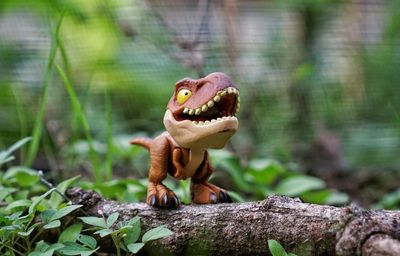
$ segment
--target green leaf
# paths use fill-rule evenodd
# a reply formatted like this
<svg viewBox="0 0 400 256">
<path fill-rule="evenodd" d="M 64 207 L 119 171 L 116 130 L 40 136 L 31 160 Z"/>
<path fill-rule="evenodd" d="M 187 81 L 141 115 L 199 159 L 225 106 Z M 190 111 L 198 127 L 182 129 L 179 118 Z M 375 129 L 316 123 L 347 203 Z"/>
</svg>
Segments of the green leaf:
<svg viewBox="0 0 400 256">
<path fill-rule="evenodd" d="M 134 243 L 132 244 L 128 244 L 127 247 L 129 251 L 135 254 L 139 252 L 140 248 L 141 250 L 145 244 L 143 243 Z"/>
<path fill-rule="evenodd" d="M 78 241 L 79 241 L 83 244 L 92 249 L 95 249 L 97 245 L 97 243 L 96 239 L 91 236 L 80 234 L 78 237 Z"/>
<path fill-rule="evenodd" d="M 28 137 L 20 140 L 15 143 L 6 150 L 4 151 L 0 151 L 0 166 L 5 163 L 11 161 L 15 159 L 13 156 L 10 156 L 14 151 L 21 147 L 32 138 Z"/>
<path fill-rule="evenodd" d="M 302 193 L 301 197 L 305 202 L 309 203 L 320 204 L 324 204 L 331 194 L 332 193 L 331 191 L 327 189 L 322 189 L 324 190 L 313 191 L 309 191 Z"/>
<path fill-rule="evenodd" d="M 58 250 L 64 247 L 64 245 L 63 244 L 57 243 L 49 245 L 42 240 L 43 241 L 38 242 L 34 250 L 28 255 L 31 256 L 52 256 L 56 250 Z"/>
<path fill-rule="evenodd" d="M 66 228 L 61 234 L 58 239 L 59 244 L 60 243 L 63 243 L 67 241 L 75 242 L 80 234 L 80 233 L 82 229 L 82 224 L 80 223 L 76 223 Z"/>
<path fill-rule="evenodd" d="M 15 188 L 7 188 L 0 185 L 0 201 L 3 201 L 7 196 L 16 191 L 18 190 Z"/>
<path fill-rule="evenodd" d="M 271 252 L 272 256 L 288 256 L 285 250 L 280 244 L 280 243 L 275 240 L 271 240 L 273 239 L 269 240 L 268 239 L 268 244 L 270 252 Z"/>
<path fill-rule="evenodd" d="M 339 206 L 344 204 L 348 202 L 349 201 L 349 197 L 346 193 L 334 191 L 333 190 L 327 199 L 326 199 L 325 203 L 331 205 L 339 205 Z"/>
<path fill-rule="evenodd" d="M 110 227 L 116 222 L 119 216 L 119 213 L 117 212 L 115 212 L 111 214 L 107 219 L 107 226 Z"/>
<path fill-rule="evenodd" d="M 390 192 L 386 194 L 381 198 L 379 202 L 374 205 L 374 208 L 383 209 L 381 208 L 388 209 L 394 209 L 399 208 L 400 204 L 400 189 L 395 190 L 397 191 Z"/>
<path fill-rule="evenodd" d="M 21 216 L 23 212 L 21 211 L 17 212 L 16 212 L 6 217 L 8 219 L 12 221 L 13 221 L 17 219 Z"/>
<path fill-rule="evenodd" d="M 20 166 L 15 166 L 8 169 L 3 178 L 6 180 L 15 179 L 15 180 L 19 185 L 24 187 L 29 186 L 30 186 L 35 183 L 38 182 L 39 178 L 38 173 L 34 170 L 26 167 Z"/>
<path fill-rule="evenodd" d="M 52 188 L 42 195 L 34 199 L 30 207 L 29 208 L 29 212 L 28 210 L 29 215 L 34 214 L 38 206 L 41 201 L 55 190 L 55 188 Z"/>
<path fill-rule="evenodd" d="M 55 220 L 43 226 L 44 229 L 50 229 L 60 227 L 61 223 L 60 220 Z"/>
<path fill-rule="evenodd" d="M 29 256 L 37 255 L 41 255 L 38 253 L 42 253 L 46 252 L 46 250 L 51 246 L 47 244 L 47 243 L 42 240 L 38 242 L 37 241 L 34 251 L 29 254 Z"/>
<path fill-rule="evenodd" d="M 71 178 L 60 183 L 56 186 L 57 191 L 58 191 L 63 194 L 64 194 L 67 188 L 81 176 L 76 176 L 72 178 Z M 62 196 L 57 193 L 53 193 L 50 198 L 49 201 L 50 201 L 50 205 L 54 208 L 57 208 L 63 200 L 64 200 Z"/>
<path fill-rule="evenodd" d="M 277 193 L 289 196 L 296 196 L 300 195 L 305 192 L 312 190 L 319 189 L 321 189 L 325 187 L 325 182 L 320 179 L 314 177 L 308 176 L 298 175 L 300 176 L 295 176 L 289 177 L 285 179 L 279 184 L 275 190 Z"/>
<path fill-rule="evenodd" d="M 138 224 L 140 228 L 140 218 L 139 216 L 135 216 L 135 217 L 131 219 L 128 221 L 127 222 L 128 225 L 132 225 L 133 226 Z"/>
<path fill-rule="evenodd" d="M 18 232 L 18 236 L 19 235 L 23 237 L 27 237 L 30 236 L 30 235 L 33 231 L 40 223 L 36 223 L 32 225 L 31 225 L 27 231 L 25 232 Z"/>
<path fill-rule="evenodd" d="M 61 218 L 67 215 L 73 211 L 83 206 L 81 205 L 69 205 L 71 206 L 67 206 L 63 208 L 62 208 L 56 212 L 55 213 L 51 218 L 50 221 L 56 220 Z"/>
<path fill-rule="evenodd" d="M 77 243 L 69 241 L 67 241 L 63 243 L 64 245 L 64 247 L 58 250 L 58 252 L 64 255 L 80 255 L 84 256 L 93 254 L 94 252 L 98 250 L 98 248 L 94 249 L 91 249 Z"/>
<path fill-rule="evenodd" d="M 17 232 L 23 232 L 24 230 L 22 226 L 14 224 L 14 225 L 3 226 L 0 230 L 3 232 L 7 233 L 16 231 Z"/>
<path fill-rule="evenodd" d="M 105 228 L 107 228 L 107 226 L 105 220 L 103 218 L 95 217 L 78 217 L 85 223 L 94 226 Z"/>
<path fill-rule="evenodd" d="M 56 210 L 54 209 L 48 209 L 44 211 L 40 214 L 40 218 L 41 217 L 43 223 L 47 224 L 47 223 L 51 222 L 51 217 L 55 214 Z"/>
<path fill-rule="evenodd" d="M 255 182 L 263 184 L 270 184 L 275 181 L 279 174 L 284 172 L 285 171 L 281 164 L 278 163 L 278 162 L 271 159 L 254 159 L 249 162 L 248 172 L 247 173 L 253 178 Z"/>
<path fill-rule="evenodd" d="M 129 244 L 134 243 L 139 239 L 141 231 L 141 224 L 140 219 L 137 215 L 136 217 L 132 219 L 127 223 L 132 226 L 131 227 L 129 231 L 128 231 L 126 235 L 123 239 L 125 244 Z"/>
<path fill-rule="evenodd" d="M 99 237 L 104 237 L 108 235 L 109 235 L 114 232 L 113 230 L 106 228 L 108 229 L 104 229 L 96 231 L 94 234 L 97 234 L 101 236 Z"/>
<path fill-rule="evenodd" d="M 161 238 L 172 235 L 173 233 L 173 232 L 164 226 L 159 226 L 148 231 L 144 234 L 142 238 L 142 242 L 146 243 L 147 242 Z"/>
<path fill-rule="evenodd" d="M 0 166 L 5 163 L 9 162 L 15 159 L 15 158 L 16 157 L 12 156 L 7 157 L 5 154 L 1 154 L 0 157 Z"/>
<path fill-rule="evenodd" d="M 18 141 L 11 146 L 7 149 L 7 153 L 9 154 L 15 151 L 31 140 L 31 137 L 28 137 L 24 138 Z"/>
<path fill-rule="evenodd" d="M 18 200 L 11 203 L 6 207 L 6 210 L 12 210 L 16 208 L 23 209 L 28 208 L 32 203 L 32 201 L 31 200 L 23 199 L 22 200 Z"/>
</svg>

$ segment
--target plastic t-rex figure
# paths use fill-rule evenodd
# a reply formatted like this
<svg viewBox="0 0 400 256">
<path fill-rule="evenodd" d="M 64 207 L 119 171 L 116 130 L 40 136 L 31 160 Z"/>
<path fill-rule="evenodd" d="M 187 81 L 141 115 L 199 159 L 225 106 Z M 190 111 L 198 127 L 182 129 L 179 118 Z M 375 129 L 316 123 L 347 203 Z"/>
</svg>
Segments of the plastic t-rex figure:
<svg viewBox="0 0 400 256">
<path fill-rule="evenodd" d="M 216 72 L 197 80 L 185 78 L 176 83 L 174 93 L 168 104 L 163 121 L 167 131 L 153 139 L 145 138 L 136 138 L 130 143 L 146 147 L 150 152 L 151 166 L 149 172 L 149 178 L 147 197 L 147 203 L 152 206 L 171 207 L 179 205 L 179 201 L 176 195 L 162 183 L 168 173 L 177 179 L 184 179 L 191 178 L 191 192 L 192 202 L 201 204 L 231 202 L 230 196 L 222 189 L 207 182 L 213 171 L 210 165 L 207 148 L 219 149 L 224 147 L 227 142 L 236 131 L 238 127 L 237 115 L 240 105 L 239 93 L 236 87 L 225 73 Z"/>
</svg>

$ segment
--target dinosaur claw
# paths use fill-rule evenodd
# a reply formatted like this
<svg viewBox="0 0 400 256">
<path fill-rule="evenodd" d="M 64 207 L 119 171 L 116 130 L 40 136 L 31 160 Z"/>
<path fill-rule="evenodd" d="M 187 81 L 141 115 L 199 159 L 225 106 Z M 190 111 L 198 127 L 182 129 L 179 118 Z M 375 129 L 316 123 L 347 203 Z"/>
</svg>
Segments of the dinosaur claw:
<svg viewBox="0 0 400 256">
<path fill-rule="evenodd" d="M 220 202 L 224 203 L 228 202 L 227 192 L 226 194 L 225 192 L 221 190 L 220 193 L 219 198 L 220 196 Z"/>
<path fill-rule="evenodd" d="M 225 202 L 229 203 L 233 203 L 233 201 L 229 194 L 227 193 L 225 193 L 227 198 L 227 201 Z"/>
<path fill-rule="evenodd" d="M 210 202 L 214 204 L 216 204 L 218 202 L 218 198 L 216 194 L 213 192 L 211 193 L 210 194 Z"/>
<path fill-rule="evenodd" d="M 149 201 L 149 203 L 151 206 L 155 206 L 157 202 L 156 197 L 155 195 L 151 195 Z"/>
<path fill-rule="evenodd" d="M 173 206 L 178 206 L 179 204 L 179 200 L 176 195 L 174 195 L 171 200 Z"/>
<path fill-rule="evenodd" d="M 169 195 L 165 194 L 162 196 L 161 205 L 163 206 L 167 206 L 168 204 L 168 200 L 169 202 L 168 197 L 168 196 Z"/>
</svg>

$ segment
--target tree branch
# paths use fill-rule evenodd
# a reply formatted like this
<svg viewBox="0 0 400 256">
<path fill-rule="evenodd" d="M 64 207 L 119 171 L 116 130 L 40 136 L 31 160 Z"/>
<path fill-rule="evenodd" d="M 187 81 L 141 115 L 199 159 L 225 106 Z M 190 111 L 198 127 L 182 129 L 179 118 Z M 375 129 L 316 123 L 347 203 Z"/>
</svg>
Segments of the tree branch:
<svg viewBox="0 0 400 256">
<path fill-rule="evenodd" d="M 281 196 L 272 196 L 263 201 L 257 202 L 210 205 L 185 205 L 173 210 L 153 208 L 143 203 L 128 204 L 103 199 L 97 193 L 85 191 L 78 188 L 72 188 L 67 191 L 67 195 L 75 204 L 83 204 L 86 212 L 95 216 L 108 215 L 114 212 L 120 212 L 120 222 L 129 219 L 137 215 L 141 217 L 143 231 L 162 225 L 165 225 L 174 232 L 172 236 L 153 242 L 145 247 L 144 254 L 149 255 L 268 255 L 267 239 L 274 239 L 280 242 L 287 251 L 301 255 L 400 255 L 400 211 L 369 211 L 354 207 L 335 207 L 302 203 L 299 199 L 293 199 Z"/>
</svg>

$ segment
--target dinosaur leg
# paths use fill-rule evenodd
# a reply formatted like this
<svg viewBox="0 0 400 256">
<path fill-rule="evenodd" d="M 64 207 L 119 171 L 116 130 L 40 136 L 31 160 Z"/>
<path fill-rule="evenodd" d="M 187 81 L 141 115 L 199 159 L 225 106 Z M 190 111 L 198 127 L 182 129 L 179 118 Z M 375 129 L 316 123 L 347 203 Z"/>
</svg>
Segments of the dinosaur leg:
<svg viewBox="0 0 400 256">
<path fill-rule="evenodd" d="M 191 190 L 192 202 L 197 204 L 222 203 L 231 203 L 232 199 L 226 191 L 214 185 L 207 182 L 208 178 L 209 178 L 213 171 L 208 161 L 208 154 L 205 154 L 205 158 L 202 164 L 196 174 L 192 177 L 191 182 Z"/>
<path fill-rule="evenodd" d="M 179 201 L 176 195 L 161 182 L 166 178 L 167 174 L 168 163 L 168 159 L 170 152 L 169 141 L 164 137 L 161 136 L 156 138 L 152 145 L 150 151 L 151 166 L 149 172 L 147 196 L 147 204 L 152 206 L 169 207 L 174 207 L 179 205 Z"/>
</svg>

